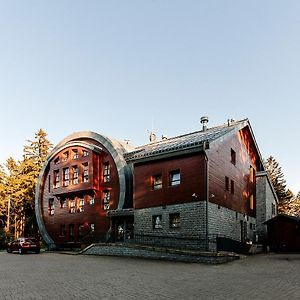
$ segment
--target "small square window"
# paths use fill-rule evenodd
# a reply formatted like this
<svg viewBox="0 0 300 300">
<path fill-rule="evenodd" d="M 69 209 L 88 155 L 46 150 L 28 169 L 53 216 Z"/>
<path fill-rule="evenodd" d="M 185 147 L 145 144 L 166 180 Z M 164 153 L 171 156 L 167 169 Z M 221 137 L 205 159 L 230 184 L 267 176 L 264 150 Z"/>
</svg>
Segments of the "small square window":
<svg viewBox="0 0 300 300">
<path fill-rule="evenodd" d="M 89 205 L 94 205 L 95 201 L 95 197 L 93 196 L 92 195 L 89 199 Z"/>
<path fill-rule="evenodd" d="M 232 148 L 231 150 L 231 163 L 234 165 L 236 165 L 236 153 Z"/>
<path fill-rule="evenodd" d="M 156 175 L 152 176 L 152 190 L 157 190 L 162 188 L 162 178 L 161 173 L 160 175 Z"/>
<path fill-rule="evenodd" d="M 152 218 L 153 229 L 161 229 L 162 227 L 162 215 L 154 215 Z"/>
<path fill-rule="evenodd" d="M 180 214 L 178 213 L 173 213 L 175 214 L 170 214 L 169 216 L 170 228 L 179 228 L 180 226 Z"/>
<path fill-rule="evenodd" d="M 175 186 L 180 184 L 181 178 L 180 174 L 180 170 L 173 170 L 175 171 L 171 171 L 170 174 L 170 186 Z"/>
</svg>

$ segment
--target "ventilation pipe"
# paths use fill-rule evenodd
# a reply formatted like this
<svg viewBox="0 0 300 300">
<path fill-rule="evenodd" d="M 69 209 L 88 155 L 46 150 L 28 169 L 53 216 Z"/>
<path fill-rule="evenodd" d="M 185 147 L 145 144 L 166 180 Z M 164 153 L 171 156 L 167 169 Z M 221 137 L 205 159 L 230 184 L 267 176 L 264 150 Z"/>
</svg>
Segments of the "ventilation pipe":
<svg viewBox="0 0 300 300">
<path fill-rule="evenodd" d="M 202 116 L 200 120 L 200 124 L 201 123 L 203 127 L 202 126 L 202 131 L 206 131 L 207 127 L 207 122 L 208 124 L 209 120 L 208 116 Z"/>
</svg>

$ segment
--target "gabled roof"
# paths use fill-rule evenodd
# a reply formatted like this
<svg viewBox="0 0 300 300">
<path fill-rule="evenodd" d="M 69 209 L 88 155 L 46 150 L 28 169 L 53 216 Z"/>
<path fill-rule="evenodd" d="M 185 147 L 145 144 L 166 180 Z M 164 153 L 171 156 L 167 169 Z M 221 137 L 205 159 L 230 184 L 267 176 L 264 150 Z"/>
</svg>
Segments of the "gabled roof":
<svg viewBox="0 0 300 300">
<path fill-rule="evenodd" d="M 300 224 L 300 217 L 288 215 L 286 214 L 278 214 L 278 215 L 264 222 L 264 224 L 267 224 L 272 223 L 279 219 L 284 219 L 297 223 L 299 222 Z"/>
<path fill-rule="evenodd" d="M 248 119 L 237 121 L 232 121 L 222 125 L 209 128 L 205 130 L 198 131 L 187 134 L 150 143 L 143 146 L 137 147 L 132 151 L 124 154 L 125 161 L 131 161 L 144 160 L 153 157 L 161 156 L 165 154 L 177 153 L 183 151 L 200 151 L 208 148 L 208 144 L 224 136 L 233 131 L 237 131 L 244 127 L 248 125 L 250 127 Z"/>
</svg>

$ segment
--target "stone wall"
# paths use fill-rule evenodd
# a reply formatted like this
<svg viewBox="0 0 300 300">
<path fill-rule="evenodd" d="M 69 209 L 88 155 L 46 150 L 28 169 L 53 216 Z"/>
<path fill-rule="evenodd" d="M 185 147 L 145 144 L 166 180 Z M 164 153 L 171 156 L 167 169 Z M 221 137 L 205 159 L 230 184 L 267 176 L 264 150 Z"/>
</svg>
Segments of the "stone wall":
<svg viewBox="0 0 300 300">
<path fill-rule="evenodd" d="M 207 249 L 206 238 L 206 201 L 200 201 L 198 202 L 173 205 L 162 207 L 157 207 L 135 210 L 135 237 L 137 242 L 159 244 L 163 245 L 167 244 L 174 247 L 197 248 L 202 250 Z M 216 236 L 220 236 L 232 239 L 237 241 L 241 241 L 241 220 L 247 224 L 247 238 L 251 240 L 255 240 L 255 226 L 256 222 L 255 218 L 247 216 L 224 207 L 217 205 L 213 203 L 209 203 L 208 210 L 208 218 L 209 222 L 208 227 L 209 250 L 216 251 Z M 170 215 L 174 213 L 180 213 L 180 228 L 170 228 Z M 161 228 L 154 228 L 153 216 L 161 216 Z M 161 237 L 162 242 L 157 241 Z"/>
<path fill-rule="evenodd" d="M 258 241 L 263 244 L 266 242 L 267 230 L 267 226 L 263 223 L 276 215 L 277 200 L 276 195 L 268 177 L 266 172 L 261 172 L 257 173 L 256 180 L 256 184 L 257 188 L 256 193 L 256 205 L 257 223 L 257 227 Z M 272 204 L 275 205 L 275 215 L 272 211 Z"/>
</svg>

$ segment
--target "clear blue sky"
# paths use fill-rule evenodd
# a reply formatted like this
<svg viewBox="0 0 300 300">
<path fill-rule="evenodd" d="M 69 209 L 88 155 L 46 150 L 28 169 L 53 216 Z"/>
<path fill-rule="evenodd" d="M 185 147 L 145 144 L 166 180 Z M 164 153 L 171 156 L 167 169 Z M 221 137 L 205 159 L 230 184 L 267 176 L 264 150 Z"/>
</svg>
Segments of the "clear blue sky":
<svg viewBox="0 0 300 300">
<path fill-rule="evenodd" d="M 23 145 L 42 127 L 48 134 L 49 139 L 55 144 L 74 131 L 91 130 L 121 140 L 130 139 L 132 144 L 137 146 L 148 142 L 147 131 L 153 125 L 158 135 L 164 134 L 172 136 L 198 130 L 200 116 L 209 115 L 211 126 L 223 123 L 229 118 L 249 118 L 261 152 L 264 158 L 272 154 L 281 165 L 289 187 L 296 193 L 300 190 L 299 176 L 300 162 L 299 150 L 300 146 L 300 1 L 191 1 L 187 0 L 109 1 L 53 1 L 13 1 L 0 1 L 0 102 L 1 106 L 0 159 L 1 164 L 10 156 L 21 158 Z"/>
</svg>

